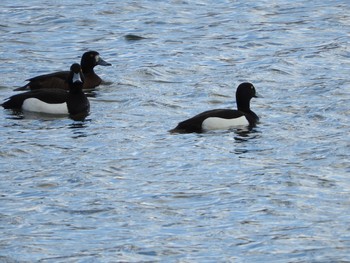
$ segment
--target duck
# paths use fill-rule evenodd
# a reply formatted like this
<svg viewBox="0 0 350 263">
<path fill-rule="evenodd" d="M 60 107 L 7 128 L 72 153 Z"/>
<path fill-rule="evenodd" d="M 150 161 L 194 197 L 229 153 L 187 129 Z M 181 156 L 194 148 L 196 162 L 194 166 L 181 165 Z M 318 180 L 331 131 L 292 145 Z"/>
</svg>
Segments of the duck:
<svg viewBox="0 0 350 263">
<path fill-rule="evenodd" d="M 69 74 L 69 71 L 60 71 L 56 72 L 37 76 L 26 80 L 26 81 L 30 82 L 25 85 L 21 87 L 14 89 L 14 91 L 34 90 L 38 89 L 49 88 L 57 89 L 57 88 L 69 90 L 68 84 L 66 80 Z M 83 89 L 92 89 L 98 86 L 102 83 L 102 79 L 94 72 L 94 67 L 98 65 L 105 66 L 111 66 L 111 64 L 102 59 L 97 51 L 88 51 L 83 54 L 81 60 L 81 65 L 82 71 L 84 75 L 85 80 L 84 84 Z"/>
<path fill-rule="evenodd" d="M 61 115 L 68 115 L 73 119 L 83 119 L 88 115 L 90 108 L 89 100 L 83 91 L 84 77 L 81 67 L 78 63 L 73 63 L 70 68 L 69 74 L 66 83 L 69 87 L 68 91 L 62 88 L 52 88 L 32 90 L 14 95 L 8 98 L 1 106 L 6 109 L 25 111 L 48 114 Z"/>
<path fill-rule="evenodd" d="M 248 127 L 252 128 L 259 122 L 259 118 L 250 108 L 250 102 L 252 98 L 256 98 L 261 97 L 256 91 L 254 85 L 248 82 L 245 82 L 238 85 L 236 92 L 236 98 L 237 110 L 233 109 L 216 109 L 205 111 L 193 117 L 183 121 L 178 124 L 174 129 L 170 130 L 171 133 L 201 133 L 212 130 L 225 130 L 233 128 L 244 127 Z"/>
</svg>

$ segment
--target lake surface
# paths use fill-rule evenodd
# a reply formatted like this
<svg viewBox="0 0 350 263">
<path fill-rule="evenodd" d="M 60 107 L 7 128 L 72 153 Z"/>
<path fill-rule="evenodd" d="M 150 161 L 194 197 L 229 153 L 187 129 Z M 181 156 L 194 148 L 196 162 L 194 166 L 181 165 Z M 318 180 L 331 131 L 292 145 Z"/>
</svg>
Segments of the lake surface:
<svg viewBox="0 0 350 263">
<path fill-rule="evenodd" d="M 7 110 L 0 109 L 0 194 L 0 262 L 350 262 L 350 70 L 350 2 L 346 0 L 289 1 L 285 0 L 269 1 L 186 1 L 181 0 L 143 1 L 18 1 L 2 0 L 0 4 L 0 30 L 2 43 L 0 49 L 0 101 L 16 93 L 12 90 L 25 84 L 24 79 L 58 70 L 65 70 L 87 50 L 97 50 L 103 59 L 111 63 L 113 67 L 95 67 L 96 71 L 107 83 L 90 92 L 91 113 L 84 122 L 26 113 L 16 114 Z M 235 108 L 235 90 L 239 83 L 250 80 L 264 98 L 252 99 L 251 106 L 262 121 L 250 133 L 236 130 L 211 132 L 200 134 L 171 134 L 167 131 L 179 122 L 205 110 L 217 108 Z M 130 33 L 144 38 L 139 40 L 126 38 Z"/>
</svg>

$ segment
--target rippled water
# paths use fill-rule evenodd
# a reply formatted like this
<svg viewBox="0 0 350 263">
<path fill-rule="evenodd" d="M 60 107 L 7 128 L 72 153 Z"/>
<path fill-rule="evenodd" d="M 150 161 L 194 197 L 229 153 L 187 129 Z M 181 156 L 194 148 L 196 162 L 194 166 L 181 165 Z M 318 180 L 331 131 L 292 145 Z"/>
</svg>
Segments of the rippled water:
<svg viewBox="0 0 350 263">
<path fill-rule="evenodd" d="M 113 67 L 99 67 L 95 70 L 108 84 L 99 87 L 90 94 L 91 114 L 85 122 L 75 122 L 67 118 L 52 118 L 30 114 L 17 115 L 5 110 L 0 111 L 1 151 L 0 262 L 311 262 L 350 262 L 350 164 L 349 79 L 350 5 L 349 1 L 223 1 L 146 1 L 51 1 L 14 1 L 2 0 L 0 4 L 0 30 L 2 42 L 0 49 L 0 95 L 3 100 L 14 93 L 13 88 L 23 85 L 25 79 L 39 74 L 68 68 L 72 62 L 79 62 L 82 53 L 90 49 L 97 50 Z M 261 122 L 252 132 L 219 131 L 202 134 L 169 134 L 179 121 L 211 108 L 235 107 L 234 94 L 236 86 L 242 81 L 251 81 L 265 98 L 252 100 L 252 109 L 261 117 Z M 129 34 L 143 36 L 142 40 L 131 40 L 124 37 Z"/>
</svg>

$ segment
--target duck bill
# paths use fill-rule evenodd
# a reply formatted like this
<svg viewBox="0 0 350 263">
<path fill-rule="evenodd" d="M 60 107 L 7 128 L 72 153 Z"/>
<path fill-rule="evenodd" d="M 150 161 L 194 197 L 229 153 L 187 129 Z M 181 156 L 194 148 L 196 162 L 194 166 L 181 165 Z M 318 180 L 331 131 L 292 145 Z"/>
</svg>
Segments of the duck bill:
<svg viewBox="0 0 350 263">
<path fill-rule="evenodd" d="M 97 62 L 97 65 L 106 66 L 110 66 L 113 65 L 109 63 L 104 60 L 103 60 L 100 56 Z"/>
<path fill-rule="evenodd" d="M 264 98 L 262 95 L 256 92 L 254 97 L 257 98 Z"/>
<path fill-rule="evenodd" d="M 80 72 L 79 73 L 75 73 L 73 74 L 72 83 L 81 82 L 82 83 L 83 82 L 81 77 Z"/>
</svg>

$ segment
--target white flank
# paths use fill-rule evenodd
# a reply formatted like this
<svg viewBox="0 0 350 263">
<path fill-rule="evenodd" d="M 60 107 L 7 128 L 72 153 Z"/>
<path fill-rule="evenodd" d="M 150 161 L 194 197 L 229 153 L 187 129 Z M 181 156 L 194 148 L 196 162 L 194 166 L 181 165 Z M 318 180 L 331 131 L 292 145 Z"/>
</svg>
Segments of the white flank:
<svg viewBox="0 0 350 263">
<path fill-rule="evenodd" d="M 30 98 L 28 99 L 27 99 L 23 102 L 22 109 L 26 111 L 36 112 L 52 114 L 68 114 L 68 110 L 67 105 L 66 103 L 56 104 L 52 104 L 46 103 L 36 98 Z"/>
<path fill-rule="evenodd" d="M 211 117 L 204 120 L 202 124 L 202 129 L 207 130 L 226 129 L 228 129 L 241 126 L 245 126 L 249 125 L 249 123 L 245 116 L 240 116 L 242 117 L 231 119 L 227 119 L 216 117 Z"/>
</svg>

